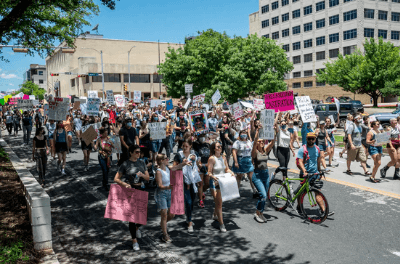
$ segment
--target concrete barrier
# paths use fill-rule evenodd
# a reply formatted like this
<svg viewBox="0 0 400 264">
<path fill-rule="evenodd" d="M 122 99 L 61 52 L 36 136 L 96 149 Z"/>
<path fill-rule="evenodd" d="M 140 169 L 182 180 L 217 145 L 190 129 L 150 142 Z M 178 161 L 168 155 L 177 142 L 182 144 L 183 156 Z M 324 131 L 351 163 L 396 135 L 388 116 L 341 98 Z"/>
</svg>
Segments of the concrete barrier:
<svg viewBox="0 0 400 264">
<path fill-rule="evenodd" d="M 29 215 L 32 228 L 34 246 L 35 250 L 52 249 L 52 236 L 51 217 L 50 198 L 48 195 L 26 167 L 26 163 L 23 163 L 7 144 L 4 140 L 0 138 L 0 146 L 4 148 L 7 153 L 14 168 L 17 172 L 23 186 L 25 198 L 26 198 Z"/>
</svg>

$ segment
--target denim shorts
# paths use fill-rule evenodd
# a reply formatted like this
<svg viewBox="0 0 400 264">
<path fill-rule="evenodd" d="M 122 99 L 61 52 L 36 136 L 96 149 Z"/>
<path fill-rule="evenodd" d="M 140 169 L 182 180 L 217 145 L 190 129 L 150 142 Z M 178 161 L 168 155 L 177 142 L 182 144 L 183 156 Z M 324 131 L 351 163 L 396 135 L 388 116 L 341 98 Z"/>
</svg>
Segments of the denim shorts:
<svg viewBox="0 0 400 264">
<path fill-rule="evenodd" d="M 234 173 L 249 173 L 254 171 L 254 168 L 252 163 L 252 159 L 250 156 L 242 157 L 239 156 L 237 157 L 239 168 L 237 168 L 234 166 L 232 167 Z"/>
<path fill-rule="evenodd" d="M 151 143 L 151 151 L 155 153 L 157 152 L 157 154 L 161 146 L 161 144 L 160 140 L 152 140 Z"/>
<path fill-rule="evenodd" d="M 381 146 L 373 146 L 369 145 L 368 149 L 368 153 L 369 152 L 371 156 L 377 154 L 382 154 L 383 150 L 383 147 Z"/>
<path fill-rule="evenodd" d="M 326 151 L 327 147 L 326 144 L 319 144 L 318 146 L 321 152 L 322 151 Z"/>
<path fill-rule="evenodd" d="M 159 190 L 161 189 L 157 188 L 154 195 L 157 207 L 157 211 L 159 212 L 164 209 L 169 209 L 171 205 L 171 190 L 169 189 L 163 190 Z"/>
<path fill-rule="evenodd" d="M 68 131 L 67 134 L 67 136 L 73 136 L 74 133 L 72 131 Z"/>
<path fill-rule="evenodd" d="M 214 179 L 210 178 L 209 183 L 209 188 L 212 190 L 220 190 L 220 186 L 219 185 L 215 186 L 215 184 Z"/>
</svg>

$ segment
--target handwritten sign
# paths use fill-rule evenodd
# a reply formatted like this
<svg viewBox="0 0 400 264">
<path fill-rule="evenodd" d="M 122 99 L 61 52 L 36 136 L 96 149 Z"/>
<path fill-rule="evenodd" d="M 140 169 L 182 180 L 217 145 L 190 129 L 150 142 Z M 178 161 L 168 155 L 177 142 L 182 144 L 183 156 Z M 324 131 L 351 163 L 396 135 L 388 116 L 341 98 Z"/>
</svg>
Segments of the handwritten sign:
<svg viewBox="0 0 400 264">
<path fill-rule="evenodd" d="M 97 91 L 93 91 L 91 90 L 87 92 L 88 96 L 88 98 L 98 98 L 98 92 Z"/>
<path fill-rule="evenodd" d="M 96 131 L 93 127 L 94 126 L 89 126 L 89 128 L 85 130 L 86 131 L 82 134 L 82 138 L 86 144 L 87 145 L 91 144 L 93 140 L 95 140 L 98 136 L 97 132 Z"/>
<path fill-rule="evenodd" d="M 253 103 L 254 107 L 255 110 L 260 111 L 264 109 L 265 109 L 265 104 L 263 99 L 253 99 Z"/>
<path fill-rule="evenodd" d="M 185 93 L 192 93 L 193 91 L 193 84 L 185 84 Z"/>
<path fill-rule="evenodd" d="M 141 91 L 134 91 L 134 102 L 136 103 L 140 103 L 141 101 Z"/>
<path fill-rule="evenodd" d="M 212 97 L 212 100 L 213 104 L 217 104 L 221 97 L 220 91 L 217 89 L 217 90 Z"/>
<path fill-rule="evenodd" d="M 186 110 L 189 106 L 191 102 L 191 101 L 190 97 L 186 102 L 184 106 L 184 107 Z"/>
<path fill-rule="evenodd" d="M 121 144 L 121 143 L 120 139 L 118 135 L 114 135 L 110 136 L 110 139 L 113 143 L 114 147 L 112 151 L 112 153 L 122 153 Z"/>
<path fill-rule="evenodd" d="M 106 98 L 107 102 L 111 105 L 115 103 L 113 92 L 113 90 L 107 90 L 106 93 Z"/>
<path fill-rule="evenodd" d="M 24 100 L 18 99 L 17 102 L 17 108 L 19 109 L 28 110 L 28 111 L 33 109 L 33 100 L 27 99 L 29 100 Z"/>
<path fill-rule="evenodd" d="M 181 171 L 171 171 L 171 173 L 170 182 L 173 187 L 171 193 L 171 203 L 170 212 L 173 214 L 179 215 L 183 215 L 185 214 L 184 201 L 183 178 L 183 172 Z"/>
<path fill-rule="evenodd" d="M 47 104 L 43 105 L 44 115 L 47 116 L 48 116 L 49 110 L 49 106 L 50 105 Z"/>
<path fill-rule="evenodd" d="M 239 103 L 235 103 L 232 105 L 232 109 L 233 113 L 235 119 L 238 119 L 243 116 L 244 113 L 240 103 L 238 102 Z"/>
<path fill-rule="evenodd" d="M 22 97 L 11 97 L 13 98 L 9 98 L 8 103 L 10 105 L 14 105 L 18 103 L 18 99 L 22 99 Z"/>
<path fill-rule="evenodd" d="M 244 107 L 252 109 L 254 109 L 254 107 L 252 103 L 246 102 L 241 101 L 240 103 L 244 106 L 242 107 Z"/>
<path fill-rule="evenodd" d="M 88 129 L 91 127 L 93 127 L 97 134 L 97 138 L 96 138 L 97 140 L 100 136 L 99 131 L 100 126 L 101 128 L 101 123 L 99 122 L 97 123 L 91 124 L 84 126 L 82 126 L 82 133 L 83 133 Z"/>
<path fill-rule="evenodd" d="M 139 224 L 146 225 L 147 223 L 148 192 L 143 191 L 131 188 L 124 188 L 116 184 L 111 184 L 106 208 L 104 218 L 114 219 L 115 220 L 126 221 Z"/>
<path fill-rule="evenodd" d="M 222 175 L 217 175 L 218 181 L 220 187 L 222 200 L 223 202 L 235 199 L 240 197 L 239 191 L 236 179 L 236 177 L 233 177 L 230 173 L 226 173 Z"/>
<path fill-rule="evenodd" d="M 117 107 L 121 107 L 121 108 L 125 107 L 125 99 L 123 95 L 114 95 L 115 100 Z"/>
<path fill-rule="evenodd" d="M 262 139 L 273 140 L 274 138 L 274 118 L 275 110 L 273 109 L 265 109 L 260 112 L 260 123 L 261 123 L 263 127 L 259 132 L 259 138 Z"/>
<path fill-rule="evenodd" d="M 199 103 L 204 102 L 205 98 L 205 93 L 199 95 L 193 96 L 193 104 L 195 104 Z"/>
<path fill-rule="evenodd" d="M 35 100 L 35 98 L 36 100 L 35 95 L 29 95 L 29 99 L 31 100 Z"/>
<path fill-rule="evenodd" d="M 49 106 L 48 119 L 50 120 L 61 121 L 65 120 L 68 113 L 69 107 L 69 98 L 64 98 L 56 97 L 55 96 L 54 101 L 49 101 Z"/>
<path fill-rule="evenodd" d="M 150 107 L 156 107 L 162 104 L 162 100 L 154 99 L 152 99 L 150 103 Z"/>
<path fill-rule="evenodd" d="M 390 138 L 391 133 L 390 131 L 386 131 L 386 132 L 379 133 L 375 135 L 375 137 L 376 143 L 375 141 L 374 146 L 381 146 L 388 143 Z"/>
<path fill-rule="evenodd" d="M 73 110 L 76 110 L 80 109 L 80 101 L 76 100 L 75 101 L 73 106 Z"/>
<path fill-rule="evenodd" d="M 209 131 L 209 125 L 207 119 L 207 111 L 204 109 L 200 110 L 198 110 L 190 112 L 189 113 L 190 122 L 193 132 L 197 134 L 205 133 Z"/>
<path fill-rule="evenodd" d="M 303 123 L 314 122 L 316 122 L 317 121 L 315 113 L 311 103 L 310 97 L 308 96 L 300 96 L 296 97 L 296 101 L 299 112 L 300 112 Z"/>
<path fill-rule="evenodd" d="M 150 131 L 150 137 L 152 140 L 165 139 L 166 137 L 166 122 L 155 122 L 153 123 L 148 123 L 148 127 Z"/>
<path fill-rule="evenodd" d="M 86 108 L 87 115 L 92 116 L 97 116 L 99 114 L 99 110 L 101 102 L 100 98 L 88 98 L 87 101 L 87 110 Z"/>
<path fill-rule="evenodd" d="M 376 117 L 374 116 L 369 116 L 369 121 L 371 122 L 376 121 Z"/>
<path fill-rule="evenodd" d="M 266 94 L 264 95 L 265 99 L 265 108 L 268 109 L 274 109 L 276 113 L 277 112 L 279 111 L 283 112 L 285 111 L 294 110 L 295 108 L 294 106 L 293 91 L 285 91 L 283 92 L 279 92 L 270 94 Z"/>
</svg>

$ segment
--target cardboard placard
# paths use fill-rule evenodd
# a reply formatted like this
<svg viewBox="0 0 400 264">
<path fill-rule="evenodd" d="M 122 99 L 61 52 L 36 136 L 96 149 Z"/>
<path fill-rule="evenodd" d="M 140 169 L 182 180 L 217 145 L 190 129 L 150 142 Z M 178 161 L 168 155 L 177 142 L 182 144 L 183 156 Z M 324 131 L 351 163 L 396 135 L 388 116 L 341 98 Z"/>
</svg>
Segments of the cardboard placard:
<svg viewBox="0 0 400 264">
<path fill-rule="evenodd" d="M 17 108 L 20 109 L 29 111 L 33 109 L 33 100 L 27 99 L 29 100 L 18 99 L 17 104 Z"/>
<path fill-rule="evenodd" d="M 170 211 L 172 214 L 179 215 L 184 215 L 185 213 L 184 200 L 183 179 L 183 172 L 180 170 L 176 171 L 171 171 L 170 174 L 170 183 L 173 187 L 171 193 L 171 204 Z"/>
<path fill-rule="evenodd" d="M 212 97 L 212 100 L 213 104 L 217 104 L 221 97 L 220 91 L 217 89 L 217 90 Z"/>
<path fill-rule="evenodd" d="M 86 108 L 87 115 L 92 116 L 97 116 L 99 114 L 99 110 L 101 102 L 100 98 L 88 98 L 87 101 L 87 110 Z"/>
<path fill-rule="evenodd" d="M 189 114 L 190 124 L 194 133 L 197 134 L 205 133 L 209 131 L 209 124 L 207 118 L 207 111 L 204 109 L 200 110 L 198 110 L 190 112 Z"/>
<path fill-rule="evenodd" d="M 150 131 L 150 136 L 151 140 L 155 140 L 164 139 L 166 138 L 166 122 L 155 122 L 151 123 L 148 123 L 148 127 Z"/>
<path fill-rule="evenodd" d="M 254 108 L 253 104 L 246 102 L 241 101 L 240 103 L 244 106 L 242 107 L 244 107 L 252 109 L 254 109 Z"/>
<path fill-rule="evenodd" d="M 234 117 L 236 120 L 243 116 L 244 113 L 241 105 L 239 102 L 232 104 L 232 109 Z"/>
<path fill-rule="evenodd" d="M 296 109 L 295 108 L 294 106 L 293 91 L 286 91 L 282 92 L 278 92 L 276 93 L 266 94 L 264 95 L 265 99 L 265 108 L 268 109 L 274 109 L 276 113 L 278 111 L 282 112 L 292 110 Z"/>
<path fill-rule="evenodd" d="M 195 104 L 199 103 L 204 102 L 205 98 L 205 93 L 199 95 L 193 96 L 193 104 Z"/>
<path fill-rule="evenodd" d="M 141 91 L 134 91 L 134 102 L 136 103 L 140 103 L 141 101 Z"/>
<path fill-rule="evenodd" d="M 263 127 L 259 132 L 259 137 L 260 139 L 273 140 L 274 138 L 274 120 L 275 110 L 273 109 L 265 109 L 260 111 L 260 123 L 261 123 Z"/>
<path fill-rule="evenodd" d="M 76 100 L 75 101 L 73 106 L 73 110 L 76 110 L 80 109 L 80 101 Z"/>
<path fill-rule="evenodd" d="M 172 99 L 168 100 L 166 102 L 166 110 L 172 110 L 173 108 L 173 103 Z"/>
<path fill-rule="evenodd" d="M 258 111 L 260 111 L 264 109 L 265 109 L 265 104 L 263 99 L 254 99 L 253 101 L 254 109 Z"/>
<path fill-rule="evenodd" d="M 121 108 L 125 107 L 125 99 L 123 95 L 114 95 L 115 100 L 116 104 L 116 106 Z"/>
<path fill-rule="evenodd" d="M 193 84 L 185 84 L 185 93 L 192 93 L 193 91 Z"/>
<path fill-rule="evenodd" d="M 189 106 L 191 102 L 191 101 L 190 97 L 186 102 L 184 106 L 184 107 L 186 110 Z"/>
<path fill-rule="evenodd" d="M 240 197 L 239 191 L 237 183 L 236 178 L 229 173 L 226 173 L 222 175 L 216 175 L 220 188 L 221 192 L 222 202 L 223 202 L 235 199 Z"/>
<path fill-rule="evenodd" d="M 107 90 L 106 93 L 106 99 L 109 104 L 112 105 L 115 103 L 113 92 L 113 90 Z"/>
<path fill-rule="evenodd" d="M 98 92 L 97 91 L 93 91 L 91 90 L 87 92 L 88 96 L 88 98 L 98 98 Z"/>
<path fill-rule="evenodd" d="M 86 131 L 82 134 L 82 138 L 86 144 L 87 145 L 89 145 L 94 140 L 98 137 L 98 133 L 96 131 L 93 127 L 94 126 L 89 126 L 89 128 L 85 130 Z"/>
<path fill-rule="evenodd" d="M 381 146 L 388 143 L 390 139 L 391 132 L 389 131 L 384 131 L 386 132 L 379 133 L 375 135 L 375 140 L 374 146 Z"/>
<path fill-rule="evenodd" d="M 162 100 L 154 99 L 152 99 L 150 103 L 150 107 L 154 108 L 152 107 L 157 107 L 162 104 Z"/>
<path fill-rule="evenodd" d="M 311 103 L 310 97 L 308 96 L 297 96 L 296 99 L 297 106 L 299 111 L 300 112 L 303 123 L 315 122 L 317 121 L 315 113 Z"/>
<path fill-rule="evenodd" d="M 64 121 L 65 120 L 69 110 L 69 100 L 71 99 L 65 98 L 55 97 L 53 101 L 49 101 L 49 105 L 48 118 L 50 120 L 60 121 Z"/>
</svg>

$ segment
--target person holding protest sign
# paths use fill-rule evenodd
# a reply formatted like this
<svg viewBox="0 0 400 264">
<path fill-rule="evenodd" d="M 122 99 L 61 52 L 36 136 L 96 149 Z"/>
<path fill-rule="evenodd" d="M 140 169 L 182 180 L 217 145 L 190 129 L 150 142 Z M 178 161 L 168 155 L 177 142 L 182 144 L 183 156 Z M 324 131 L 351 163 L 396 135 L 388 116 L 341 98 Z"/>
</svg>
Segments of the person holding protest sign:
<svg viewBox="0 0 400 264">
<path fill-rule="evenodd" d="M 185 117 L 185 110 L 183 109 L 182 108 L 179 112 L 179 117 L 177 121 L 176 122 L 175 128 L 176 134 L 176 139 L 178 142 L 178 149 L 181 149 L 184 138 L 183 140 L 184 135 L 188 130 L 188 122 Z M 179 110 L 178 108 L 177 112 Z"/>
<path fill-rule="evenodd" d="M 32 127 L 32 116 L 26 111 L 24 111 L 22 119 L 23 127 L 23 137 L 24 145 L 28 145 L 29 144 L 29 140 L 31 135 Z"/>
<path fill-rule="evenodd" d="M 164 117 L 161 121 L 162 122 L 166 122 L 166 138 L 162 139 L 161 142 L 159 150 L 159 153 L 161 153 L 165 147 L 167 158 L 170 159 L 170 156 L 172 151 L 170 147 L 170 137 L 171 137 L 174 126 L 171 120 Z"/>
<path fill-rule="evenodd" d="M 368 151 L 374 161 L 374 166 L 372 171 L 372 175 L 369 178 L 371 182 L 376 183 L 380 181 L 381 180 L 377 180 L 375 176 L 381 164 L 381 158 L 383 150 L 383 146 L 374 146 L 374 145 L 376 141 L 376 135 L 377 135 L 382 132 L 379 129 L 380 125 L 379 121 L 372 121 L 371 124 L 372 129 L 368 132 L 366 138 L 366 142 L 368 145 Z"/>
<path fill-rule="evenodd" d="M 259 139 L 259 131 L 262 127 L 262 124 L 257 124 L 252 151 L 251 153 L 253 160 L 255 168 L 252 180 L 259 193 L 258 200 L 256 207 L 256 212 L 254 215 L 255 220 L 260 223 L 266 223 L 267 219 L 264 217 L 263 213 L 265 206 L 267 194 L 269 189 L 269 185 L 270 179 L 269 180 L 268 161 L 268 153 L 273 147 L 275 143 L 275 139 L 271 140 L 266 146 L 264 139 Z"/>
<path fill-rule="evenodd" d="M 208 119 L 207 119 L 210 131 L 215 132 L 217 131 L 218 122 L 218 118 L 217 120 L 216 115 L 214 111 L 212 111 L 209 116 Z"/>
<path fill-rule="evenodd" d="M 67 139 L 67 133 L 65 129 L 64 130 L 64 125 L 61 120 L 57 125 L 57 129 L 55 133 L 56 151 L 56 152 L 58 156 L 57 167 L 57 171 L 61 172 L 63 176 L 64 174 L 65 176 L 66 154 L 67 150 L 68 152 Z"/>
<path fill-rule="evenodd" d="M 350 169 L 351 162 L 355 160 L 359 161 L 364 170 L 365 175 L 368 176 L 372 174 L 367 170 L 366 165 L 366 158 L 365 154 L 364 149 L 362 146 L 361 137 L 362 129 L 360 123 L 361 125 L 362 120 L 361 116 L 357 116 L 354 120 L 354 125 L 350 126 L 347 130 L 348 138 L 348 146 L 347 165 L 347 169 L 346 174 L 351 175 L 352 175 L 352 173 Z"/>
<path fill-rule="evenodd" d="M 345 144 L 344 148 L 343 149 L 339 154 L 340 158 L 343 158 L 343 154 L 347 151 L 348 147 L 347 148 L 348 142 L 348 134 L 347 132 L 350 127 L 353 128 L 354 124 L 353 121 L 354 117 L 350 113 L 346 115 L 348 116 L 347 117 L 346 122 L 344 128 L 345 134 L 343 140 L 343 141 Z"/>
<path fill-rule="evenodd" d="M 392 118 L 391 120 L 390 118 L 390 127 L 387 128 L 387 131 L 390 131 L 390 140 L 388 144 L 387 143 L 387 147 L 391 160 L 385 167 L 380 170 L 381 178 L 385 178 L 387 170 L 392 166 L 395 166 L 395 173 L 393 177 L 394 180 L 400 179 L 399 169 L 400 167 L 400 130 L 398 126 L 397 125 L 397 120 L 396 118 Z"/>
<path fill-rule="evenodd" d="M 364 116 L 362 120 L 363 120 L 361 124 L 362 132 L 361 136 L 362 140 L 362 145 L 364 149 L 364 151 L 366 155 L 366 159 L 368 160 L 368 156 L 369 152 L 368 153 L 369 147 L 369 146 L 366 142 L 367 133 L 372 129 L 369 118 L 369 116 Z M 366 164 L 367 168 L 371 168 L 370 167 L 367 162 Z"/>
<path fill-rule="evenodd" d="M 144 161 L 139 160 L 140 154 L 141 153 L 139 145 L 130 145 L 127 150 L 130 157 L 122 163 L 116 175 L 115 174 L 114 182 L 125 188 L 133 188 L 141 190 L 144 185 L 144 181 L 149 181 L 149 174 L 146 167 Z M 137 238 L 141 238 L 141 233 L 139 227 L 142 225 L 130 222 L 129 223 L 129 231 L 130 231 L 133 243 L 133 250 L 137 251 L 141 249 L 140 248 L 138 243 Z M 124 177 L 126 181 L 120 180 Z"/>
<path fill-rule="evenodd" d="M 155 160 L 158 153 L 159 152 L 162 140 L 160 139 L 152 139 L 150 136 L 151 144 L 151 156 L 152 154 L 151 158 L 154 165 L 156 161 L 157 160 Z M 157 113 L 153 112 L 153 113 L 151 116 L 149 123 L 156 123 L 160 122 L 159 117 Z"/>
<path fill-rule="evenodd" d="M 129 159 L 129 147 L 135 145 L 139 145 L 139 138 L 136 132 L 136 129 L 132 127 L 132 118 L 126 118 L 123 123 L 123 127 L 120 129 L 119 134 L 121 143 L 122 153 L 121 157 L 119 161 L 118 166 L 119 166 L 125 161 Z"/>
<path fill-rule="evenodd" d="M 103 179 L 102 184 L 103 188 L 109 191 L 108 182 L 108 174 L 111 166 L 112 156 L 112 150 L 114 147 L 113 142 L 109 139 L 108 135 L 108 131 L 103 127 L 99 128 L 100 138 L 96 141 L 95 149 L 98 150 L 98 158 L 100 166 L 102 170 L 103 175 Z"/>
</svg>

